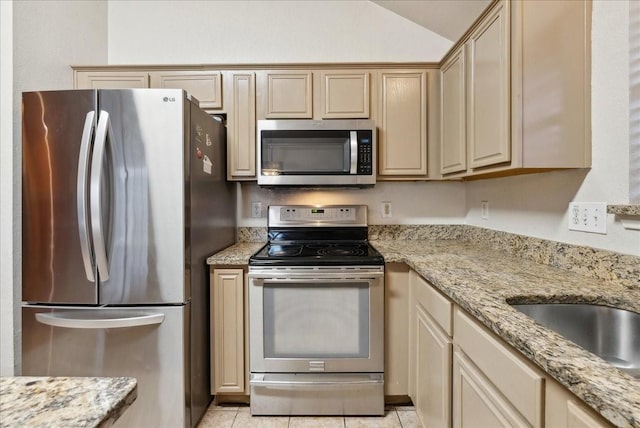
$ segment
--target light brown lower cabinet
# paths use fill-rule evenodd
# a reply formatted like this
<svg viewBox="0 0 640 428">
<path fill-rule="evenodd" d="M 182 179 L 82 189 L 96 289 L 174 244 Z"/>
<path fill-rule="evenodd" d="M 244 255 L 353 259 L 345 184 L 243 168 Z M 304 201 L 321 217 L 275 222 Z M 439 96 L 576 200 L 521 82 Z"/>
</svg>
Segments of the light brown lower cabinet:
<svg viewBox="0 0 640 428">
<path fill-rule="evenodd" d="M 419 421 L 425 427 L 537 427 L 566 427 L 579 428 L 612 426 L 605 419 L 564 387 L 441 293 L 411 269 L 405 280 L 409 289 L 409 394 L 415 405 Z"/>
<path fill-rule="evenodd" d="M 246 393 L 245 336 L 245 282 L 244 268 L 231 268 L 229 269 L 213 269 L 211 275 L 210 314 L 211 324 L 210 328 L 211 336 L 211 395 L 228 394 Z"/>
<path fill-rule="evenodd" d="M 451 427 L 451 390 L 452 341 L 451 332 L 452 310 L 453 304 L 438 292 L 415 272 L 411 271 L 409 279 L 410 297 L 410 323 L 409 332 L 410 336 L 409 353 L 409 394 L 415 406 L 418 417 L 423 426 L 432 427 Z"/>
</svg>

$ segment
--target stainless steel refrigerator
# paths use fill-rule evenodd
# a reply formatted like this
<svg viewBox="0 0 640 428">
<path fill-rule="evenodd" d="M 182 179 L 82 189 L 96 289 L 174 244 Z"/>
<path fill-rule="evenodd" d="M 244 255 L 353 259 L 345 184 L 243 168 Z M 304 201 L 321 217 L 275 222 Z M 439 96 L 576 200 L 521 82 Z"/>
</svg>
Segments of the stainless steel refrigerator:
<svg viewBox="0 0 640 428">
<path fill-rule="evenodd" d="M 171 89 L 32 91 L 23 95 L 23 153 L 22 374 L 61 376 L 131 376 L 138 379 L 138 398 L 116 424 L 121 427 L 194 427 L 210 402 L 209 303 L 207 256 L 235 242 L 235 185 L 226 181 L 225 126 L 201 110 L 183 91 Z"/>
</svg>

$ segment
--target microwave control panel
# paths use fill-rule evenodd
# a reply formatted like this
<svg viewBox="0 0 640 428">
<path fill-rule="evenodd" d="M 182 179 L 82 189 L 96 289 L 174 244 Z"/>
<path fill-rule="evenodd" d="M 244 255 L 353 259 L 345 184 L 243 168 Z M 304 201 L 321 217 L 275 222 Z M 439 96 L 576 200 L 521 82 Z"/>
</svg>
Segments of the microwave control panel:
<svg viewBox="0 0 640 428">
<path fill-rule="evenodd" d="M 373 172 L 373 166 L 372 135 L 372 131 L 358 131 L 358 150 L 357 173 L 363 175 L 371 175 Z"/>
</svg>

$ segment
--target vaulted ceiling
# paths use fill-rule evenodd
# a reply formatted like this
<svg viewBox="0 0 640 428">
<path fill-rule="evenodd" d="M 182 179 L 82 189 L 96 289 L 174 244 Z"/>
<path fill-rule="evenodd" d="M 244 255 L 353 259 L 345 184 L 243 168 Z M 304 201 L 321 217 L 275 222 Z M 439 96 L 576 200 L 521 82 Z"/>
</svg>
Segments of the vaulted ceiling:
<svg viewBox="0 0 640 428">
<path fill-rule="evenodd" d="M 490 4 L 492 0 L 369 0 L 374 3 L 399 15 L 438 34 L 443 37 L 454 42 L 458 40 L 486 7 Z"/>
</svg>

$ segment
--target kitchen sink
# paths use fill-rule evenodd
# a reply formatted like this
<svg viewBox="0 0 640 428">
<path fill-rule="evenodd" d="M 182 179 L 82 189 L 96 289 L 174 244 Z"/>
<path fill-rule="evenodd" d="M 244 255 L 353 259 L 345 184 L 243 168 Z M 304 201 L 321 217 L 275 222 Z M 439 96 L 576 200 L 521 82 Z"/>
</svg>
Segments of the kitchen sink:
<svg viewBox="0 0 640 428">
<path fill-rule="evenodd" d="M 591 304 L 513 304 L 512 307 L 532 318 L 545 327 L 555 331 L 568 339 L 600 357 L 614 366 L 640 379 L 640 314 L 621 309 Z"/>
</svg>

